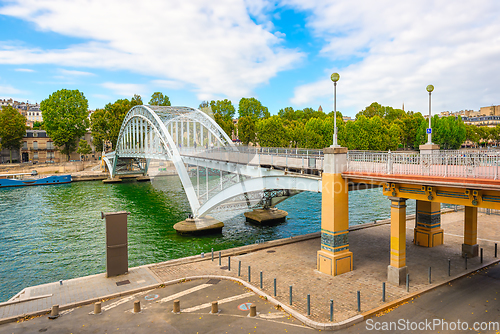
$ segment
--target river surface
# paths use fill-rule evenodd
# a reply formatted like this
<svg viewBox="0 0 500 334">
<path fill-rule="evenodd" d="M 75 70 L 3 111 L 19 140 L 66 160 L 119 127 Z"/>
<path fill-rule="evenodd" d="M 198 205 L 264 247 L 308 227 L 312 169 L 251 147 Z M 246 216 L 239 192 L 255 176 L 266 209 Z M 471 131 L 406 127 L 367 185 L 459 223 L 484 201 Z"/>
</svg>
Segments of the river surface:
<svg viewBox="0 0 500 334">
<path fill-rule="evenodd" d="M 254 243 L 261 240 L 272 240 L 320 231 L 321 211 L 321 193 L 301 193 L 279 204 L 278 208 L 289 212 L 287 222 L 276 226 L 258 226 L 247 223 L 241 211 L 237 212 L 212 214 L 217 218 L 223 218 L 225 225 L 222 234 L 198 237 L 180 236 L 173 229 L 174 224 L 184 219 L 191 212 L 178 176 L 154 178 L 154 183 L 129 181 L 117 184 L 104 184 L 100 181 L 77 182 L 69 184 L 33 187 L 5 188 L 0 189 L 0 302 L 5 301 L 26 287 L 83 276 L 105 272 L 105 222 L 101 217 L 101 212 L 126 211 L 131 213 L 128 217 L 129 267 L 159 262 L 201 253 L 230 248 Z M 349 192 L 350 226 L 390 217 L 390 203 L 379 188 Z M 415 213 L 415 201 L 408 200 L 407 214 Z"/>
</svg>

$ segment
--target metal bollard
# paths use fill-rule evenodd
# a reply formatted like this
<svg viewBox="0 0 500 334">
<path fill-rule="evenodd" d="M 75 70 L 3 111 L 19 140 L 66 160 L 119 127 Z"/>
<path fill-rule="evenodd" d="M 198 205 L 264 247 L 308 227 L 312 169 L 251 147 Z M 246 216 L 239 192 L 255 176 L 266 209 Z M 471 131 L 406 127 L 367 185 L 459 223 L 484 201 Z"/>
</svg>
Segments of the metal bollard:
<svg viewBox="0 0 500 334">
<path fill-rule="evenodd" d="M 99 314 L 101 314 L 101 302 L 96 302 L 94 305 L 94 315 Z"/>
<path fill-rule="evenodd" d="M 211 257 L 212 263 L 214 260 L 214 251 L 212 247 L 211 249 Z"/>
<path fill-rule="evenodd" d="M 361 304 L 360 295 L 360 291 L 357 291 L 357 300 L 358 312 L 361 312 Z"/>
<path fill-rule="evenodd" d="M 465 257 L 465 270 L 467 270 L 467 263 L 468 255 L 466 252 Z"/>
<path fill-rule="evenodd" d="M 228 271 L 231 271 L 231 258 L 232 257 L 228 256 Z"/>
<path fill-rule="evenodd" d="M 334 309 L 333 304 L 333 299 L 330 299 L 330 322 L 333 322 L 333 313 Z"/>
<path fill-rule="evenodd" d="M 248 266 L 248 282 L 251 282 L 251 266 Z"/>
<path fill-rule="evenodd" d="M 382 284 L 382 301 L 385 302 L 386 300 L 386 284 L 384 281 Z"/>
<path fill-rule="evenodd" d="M 255 317 L 257 314 L 256 309 L 256 305 L 254 304 L 253 303 L 250 307 L 250 312 L 249 316 L 251 317 Z"/>
<path fill-rule="evenodd" d="M 217 314 L 219 312 L 218 307 L 218 301 L 213 301 L 211 307 L 211 314 Z"/>
<path fill-rule="evenodd" d="M 290 285 L 289 288 L 289 304 L 292 305 L 292 285 Z"/>
<path fill-rule="evenodd" d="M 307 315 L 310 316 L 310 294 L 308 294 L 307 297 Z"/>
<path fill-rule="evenodd" d="M 241 261 L 239 261 L 238 266 L 238 276 L 241 276 Z"/>
<path fill-rule="evenodd" d="M 180 300 L 174 300 L 173 309 L 173 313 L 178 314 L 180 314 Z"/>
<path fill-rule="evenodd" d="M 495 243 L 495 248 L 494 255 L 496 259 L 497 257 L 497 243 Z"/>
<path fill-rule="evenodd" d="M 60 285 L 63 285 L 63 280 L 59 280 Z"/>
<path fill-rule="evenodd" d="M 451 276 L 451 259 L 448 259 L 448 275 Z"/>
<path fill-rule="evenodd" d="M 409 291 L 409 274 L 407 274 L 406 277 L 406 287 L 408 293 Z"/>
<path fill-rule="evenodd" d="M 221 266 L 221 253 L 219 250 L 219 258 L 218 256 L 219 260 L 219 266 Z"/>
<path fill-rule="evenodd" d="M 428 281 L 430 285 L 431 283 L 431 267 L 429 267 L 428 274 Z"/>
<path fill-rule="evenodd" d="M 277 289 L 276 278 L 274 278 L 274 295 L 276 298 L 277 294 Z"/>
<path fill-rule="evenodd" d="M 263 289 L 263 273 L 264 272 L 260 271 L 260 288 Z"/>
<path fill-rule="evenodd" d="M 141 310 L 140 302 L 141 301 L 138 300 L 134 301 L 134 305 L 133 310 L 134 313 L 138 313 L 142 311 Z"/>
<path fill-rule="evenodd" d="M 57 304 L 52 306 L 51 315 L 50 313 L 49 319 L 57 319 L 55 318 L 59 317 L 59 305 Z"/>
<path fill-rule="evenodd" d="M 480 248 L 480 263 L 483 263 L 483 248 Z"/>
</svg>

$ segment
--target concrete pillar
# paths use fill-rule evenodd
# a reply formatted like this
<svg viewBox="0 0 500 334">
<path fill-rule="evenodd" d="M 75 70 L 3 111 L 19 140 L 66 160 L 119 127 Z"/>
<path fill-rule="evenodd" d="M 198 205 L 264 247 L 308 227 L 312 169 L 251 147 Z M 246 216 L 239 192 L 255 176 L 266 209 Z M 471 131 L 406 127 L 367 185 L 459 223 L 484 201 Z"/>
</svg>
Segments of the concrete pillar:
<svg viewBox="0 0 500 334">
<path fill-rule="evenodd" d="M 406 279 L 407 270 L 406 263 L 406 199 L 397 197 L 388 197 L 391 201 L 391 237 L 390 264 L 388 267 L 388 282 L 398 286 L 404 283 Z"/>
<path fill-rule="evenodd" d="M 467 253 L 468 258 L 477 257 L 479 248 L 477 242 L 477 207 L 473 207 L 465 206 L 464 229 L 464 242 L 462 245 L 462 255 L 464 258 Z"/>
<path fill-rule="evenodd" d="M 347 148 L 337 147 L 324 148 L 324 165 L 322 177 L 322 211 L 321 234 L 321 249 L 317 253 L 317 267 L 318 271 L 334 276 L 342 274 L 353 270 L 353 254 L 349 251 L 348 230 L 349 226 L 348 211 L 348 185 L 346 180 L 342 178 L 341 173 L 346 169 L 347 163 Z"/>
<path fill-rule="evenodd" d="M 441 227 L 441 212 L 440 203 L 435 202 L 421 201 L 417 201 L 416 224 L 414 231 L 414 244 L 425 247 L 434 247 L 443 244 L 443 237 L 444 233 Z"/>
</svg>

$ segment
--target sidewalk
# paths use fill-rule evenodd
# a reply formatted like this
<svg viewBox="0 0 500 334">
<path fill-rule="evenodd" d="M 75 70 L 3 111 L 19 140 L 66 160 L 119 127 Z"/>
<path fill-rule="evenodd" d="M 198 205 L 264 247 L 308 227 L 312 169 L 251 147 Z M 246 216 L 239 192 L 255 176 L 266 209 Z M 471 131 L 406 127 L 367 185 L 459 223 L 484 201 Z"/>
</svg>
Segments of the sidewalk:
<svg viewBox="0 0 500 334">
<path fill-rule="evenodd" d="M 260 272 L 264 273 L 262 293 L 274 298 L 273 280 L 277 279 L 277 301 L 287 309 L 289 305 L 289 285 L 293 288 L 292 316 L 328 324 L 330 299 L 334 299 L 334 322 L 340 322 L 357 316 L 358 320 L 372 310 L 438 285 L 494 262 L 494 244 L 500 237 L 500 226 L 496 223 L 500 217 L 478 214 L 478 244 L 484 251 L 484 263 L 480 264 L 480 258 L 469 259 L 467 272 L 461 254 L 461 245 L 463 241 L 463 211 L 442 214 L 442 226 L 445 232 L 444 245 L 433 248 L 419 247 L 412 244 L 414 220 L 407 220 L 407 264 L 410 276 L 410 292 L 403 286 L 397 287 L 386 284 L 386 303 L 382 302 L 382 282 L 386 281 L 390 247 L 390 225 L 386 221 L 354 227 L 350 235 L 350 248 L 354 255 L 354 271 L 334 277 L 316 271 L 316 254 L 320 247 L 319 233 L 310 235 L 279 240 L 222 251 L 221 267 L 216 252 L 213 263 L 208 249 L 204 259 L 200 255 L 131 269 L 129 274 L 109 279 L 102 274 L 66 281 L 60 287 L 59 282 L 28 288 L 17 299 L 27 300 L 7 305 L 0 304 L 0 319 L 48 309 L 54 304 L 59 304 L 62 309 L 77 306 L 104 298 L 132 293 L 156 287 L 163 283 L 203 276 L 224 276 L 248 281 L 248 266 L 251 266 L 251 284 L 255 290 L 260 290 Z M 307 294 L 311 295 L 311 316 L 306 315 L 306 302 Z M 361 294 L 361 313 L 357 311 L 357 294 L 358 289 Z M 432 266 L 432 284 L 428 283 L 428 268 Z M 451 277 L 448 276 L 448 259 L 451 259 Z M 128 280 L 129 284 L 117 286 L 116 282 Z M 231 271 L 227 268 L 229 255 L 231 259 Z M 241 276 L 238 277 L 238 266 L 241 260 Z"/>
</svg>

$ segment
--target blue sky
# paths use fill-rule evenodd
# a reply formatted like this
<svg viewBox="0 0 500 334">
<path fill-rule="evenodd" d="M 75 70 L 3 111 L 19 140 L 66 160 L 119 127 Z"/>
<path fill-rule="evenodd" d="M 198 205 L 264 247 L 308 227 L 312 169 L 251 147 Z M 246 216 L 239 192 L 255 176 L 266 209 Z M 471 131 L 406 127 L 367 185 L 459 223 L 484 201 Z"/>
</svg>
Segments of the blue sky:
<svg viewBox="0 0 500 334">
<path fill-rule="evenodd" d="M 337 109 L 351 117 L 374 101 L 386 105 L 424 112 L 428 111 L 426 85 L 434 84 L 433 112 L 462 110 L 500 104 L 499 84 L 500 70 L 500 2 L 495 0 L 453 1 L 284 0 L 280 1 L 252 0 L 107 1 L 89 0 L 14 0 L 0 2 L 0 98 L 12 98 L 23 101 L 39 102 L 58 89 L 79 89 L 88 98 L 90 109 L 101 108 L 107 103 L 139 93 L 146 104 L 153 92 L 160 91 L 169 96 L 172 104 L 197 107 L 202 100 L 230 98 L 236 107 L 240 97 L 257 97 L 274 115 L 283 107 L 291 106 L 297 109 L 322 106 L 325 111 L 332 110 L 332 83 L 329 78 L 333 71 L 341 74 L 337 92 Z"/>
</svg>

